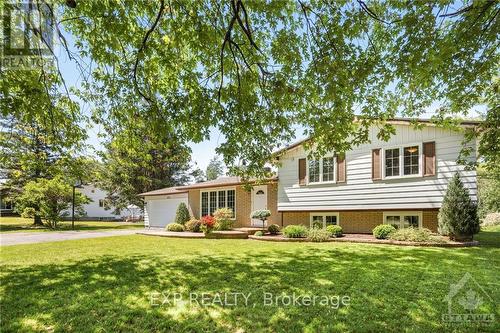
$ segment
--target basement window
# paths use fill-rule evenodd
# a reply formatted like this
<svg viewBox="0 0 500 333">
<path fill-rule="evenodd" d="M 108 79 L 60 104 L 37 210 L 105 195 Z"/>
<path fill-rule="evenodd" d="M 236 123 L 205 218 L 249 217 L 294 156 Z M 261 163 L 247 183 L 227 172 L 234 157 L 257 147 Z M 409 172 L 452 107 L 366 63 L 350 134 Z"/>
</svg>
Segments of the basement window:
<svg viewBox="0 0 500 333">
<path fill-rule="evenodd" d="M 408 212 L 402 211 L 398 212 L 397 211 L 393 212 L 383 212 L 383 223 L 392 225 L 398 229 L 411 227 L 418 228 L 422 227 L 422 212 L 418 211 Z"/>
<path fill-rule="evenodd" d="M 311 213 L 310 216 L 310 227 L 312 228 L 316 226 L 321 225 L 323 229 L 330 225 L 339 225 L 339 213 L 337 212 L 318 212 L 316 213 Z"/>
</svg>

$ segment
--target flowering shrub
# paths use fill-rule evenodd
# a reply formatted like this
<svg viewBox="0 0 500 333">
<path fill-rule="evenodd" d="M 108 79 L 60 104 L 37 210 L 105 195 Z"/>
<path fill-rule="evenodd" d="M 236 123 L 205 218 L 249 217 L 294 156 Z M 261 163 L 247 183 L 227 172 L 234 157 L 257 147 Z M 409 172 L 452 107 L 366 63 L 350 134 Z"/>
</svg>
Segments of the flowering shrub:
<svg viewBox="0 0 500 333">
<path fill-rule="evenodd" d="M 202 223 L 198 220 L 194 218 L 193 218 L 186 222 L 185 224 L 185 228 L 187 231 L 194 232 L 200 232 L 201 224 Z"/>
<path fill-rule="evenodd" d="M 213 214 L 213 216 L 215 220 L 215 224 L 214 228 L 217 230 L 231 230 L 233 225 L 233 213 L 232 209 L 228 208 L 218 208 Z"/>
<path fill-rule="evenodd" d="M 323 242 L 328 241 L 331 235 L 330 232 L 325 229 L 313 228 L 312 228 L 308 230 L 307 235 L 310 241 L 315 242 Z"/>
<path fill-rule="evenodd" d="M 209 215 L 205 215 L 200 219 L 201 225 L 201 229 L 205 234 L 209 234 L 214 228 L 215 224 L 215 218 Z"/>
<path fill-rule="evenodd" d="M 420 242 L 426 242 L 431 240 L 431 230 L 424 228 L 416 228 L 410 227 L 408 228 L 399 229 L 389 235 L 390 239 L 401 241 Z"/>
</svg>

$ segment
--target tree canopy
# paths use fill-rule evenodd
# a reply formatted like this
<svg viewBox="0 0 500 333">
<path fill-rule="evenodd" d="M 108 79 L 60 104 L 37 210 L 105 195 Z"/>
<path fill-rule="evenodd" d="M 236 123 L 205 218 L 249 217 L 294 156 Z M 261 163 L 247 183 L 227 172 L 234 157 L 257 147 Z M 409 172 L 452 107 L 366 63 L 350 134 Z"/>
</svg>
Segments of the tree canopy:
<svg viewBox="0 0 500 333">
<path fill-rule="evenodd" d="M 30 181 L 24 186 L 22 194 L 17 198 L 15 210 L 24 217 L 29 217 L 40 216 L 50 228 L 57 228 L 57 223 L 61 221 L 63 216 L 68 216 L 73 203 L 76 215 L 84 215 L 83 205 L 90 202 L 89 198 L 79 192 L 75 192 L 73 202 L 73 190 L 72 186 L 59 176 L 51 179 L 46 179 L 42 178 Z"/>
<path fill-rule="evenodd" d="M 76 178 L 82 178 L 83 173 L 81 167 L 85 160 L 81 155 L 85 140 L 87 136 L 84 128 L 85 118 L 80 111 L 79 105 L 65 94 L 57 90 L 61 82 L 53 67 L 48 69 L 28 71 L 2 71 L 0 81 L 0 167 L 8 180 L 4 185 L 10 198 L 15 201 L 28 183 L 36 184 L 37 179 L 48 179 L 56 177 L 60 177 L 59 181 L 74 182 Z M 38 207 L 35 200 L 32 204 L 34 224 L 42 224 L 41 216 L 42 207 Z M 85 174 L 90 174 L 88 168 Z M 19 207 L 24 206 L 19 201 Z"/>
<path fill-rule="evenodd" d="M 103 162 L 99 186 L 108 192 L 111 205 L 118 209 L 126 208 L 130 203 L 142 207 L 142 202 L 138 194 L 156 189 L 178 185 L 183 185 L 189 181 L 190 157 L 190 149 L 168 133 L 154 135 L 148 128 L 137 124 L 136 131 L 129 129 L 115 134 L 105 145 L 106 150 L 101 154 Z M 137 123 L 145 124 L 137 119 Z"/>
<path fill-rule="evenodd" d="M 58 15 L 59 30 L 71 33 L 77 49 L 67 51 L 74 59 L 89 58 L 92 62 L 84 76 L 90 78 L 81 88 L 81 97 L 95 104 L 94 119 L 110 132 L 134 128 L 133 118 L 147 119 L 154 133 L 169 133 L 181 142 L 207 139 L 210 127 L 218 127 L 226 139 L 217 149 L 229 167 L 244 164 L 245 168 L 233 168 L 233 174 L 258 175 L 274 149 L 292 138 L 297 125 L 303 126 L 307 135 L 312 137 L 320 154 L 332 149 L 343 151 L 368 140 L 368 127 L 377 119 L 383 120 L 399 115 L 413 117 L 423 114 L 431 107 L 437 110 L 433 118 L 438 124 L 450 126 L 477 105 L 488 104 L 488 113 L 498 113 L 498 106 L 488 103 L 493 79 L 498 73 L 499 55 L 498 46 L 500 2 L 494 0 L 417 2 L 382 0 L 367 1 L 289 0 L 262 1 L 254 0 L 193 0 L 86 1 L 77 0 L 58 5 L 50 12 Z M 380 123 L 379 136 L 384 139 L 395 132 L 389 124 Z"/>
<path fill-rule="evenodd" d="M 80 153 L 87 135 L 82 125 L 85 119 L 80 112 L 79 105 L 66 95 L 57 91 L 60 81 L 53 70 L 48 72 L 40 71 L 3 71 L 0 80 L 0 110 L 1 114 L 0 125 L 0 161 L 3 169 L 7 171 L 8 177 L 13 185 L 24 185 L 27 181 L 37 178 L 43 178 L 52 177 L 59 173 L 61 168 L 67 167 L 74 154 Z"/>
</svg>

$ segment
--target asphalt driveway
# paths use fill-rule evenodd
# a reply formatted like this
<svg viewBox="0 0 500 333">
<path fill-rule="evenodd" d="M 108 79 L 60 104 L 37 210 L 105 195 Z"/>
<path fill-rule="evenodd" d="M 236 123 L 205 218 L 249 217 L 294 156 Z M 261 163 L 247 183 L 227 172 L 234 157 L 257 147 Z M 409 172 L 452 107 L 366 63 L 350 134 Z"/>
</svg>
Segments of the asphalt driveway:
<svg viewBox="0 0 500 333">
<path fill-rule="evenodd" d="M 92 238 L 116 236 L 129 235 L 134 234 L 143 230 L 131 229 L 129 230 L 94 231 L 72 231 L 50 232 L 26 232 L 4 233 L 0 233 L 0 246 L 23 244 L 26 244 L 48 242 L 52 242 L 70 240 Z"/>
</svg>

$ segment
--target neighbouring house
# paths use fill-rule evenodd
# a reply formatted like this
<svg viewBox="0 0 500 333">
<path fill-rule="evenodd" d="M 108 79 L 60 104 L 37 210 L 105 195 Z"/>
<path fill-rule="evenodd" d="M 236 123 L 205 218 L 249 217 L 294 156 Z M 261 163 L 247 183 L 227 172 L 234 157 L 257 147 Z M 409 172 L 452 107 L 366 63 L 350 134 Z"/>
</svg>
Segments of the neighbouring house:
<svg viewBox="0 0 500 333">
<path fill-rule="evenodd" d="M 91 184 L 84 184 L 81 188 L 77 188 L 76 191 L 80 192 L 91 199 L 91 202 L 83 205 L 83 209 L 85 213 L 85 215 L 77 218 L 80 220 L 121 220 L 121 212 L 115 212 L 115 208 L 109 205 L 109 201 L 107 199 L 107 192 Z M 66 219 L 71 218 L 71 210 L 68 209 Z"/>
<path fill-rule="evenodd" d="M 135 217 L 140 217 L 140 209 L 136 206 L 131 205 L 123 212 L 115 212 L 114 207 L 111 207 L 107 199 L 107 192 L 91 184 L 85 184 L 80 188 L 76 188 L 76 191 L 80 192 L 90 198 L 91 202 L 83 205 L 83 209 L 86 215 L 78 217 L 79 220 L 122 220 L 122 215 L 127 216 L 131 215 Z M 0 180 L 0 216 L 18 215 L 14 210 L 14 205 L 11 201 L 7 200 L 4 191 L 2 191 L 1 185 L 4 183 Z M 71 209 L 65 211 L 65 219 L 71 219 Z"/>
<path fill-rule="evenodd" d="M 4 187 L 4 185 L 7 181 L 7 180 L 3 175 L 2 169 L 0 169 L 0 216 L 6 216 L 17 215 L 14 211 L 14 205 L 12 201 L 7 198 L 7 193 Z"/>
<path fill-rule="evenodd" d="M 235 210 L 235 226 L 259 226 L 259 221 L 250 219 L 250 212 L 256 209 L 270 209 L 272 214 L 268 222 L 285 226 L 291 224 L 301 224 L 309 226 L 316 220 L 324 225 L 336 224 L 341 225 L 345 233 L 371 233 L 374 227 L 383 223 L 395 225 L 400 228 L 412 226 L 428 228 L 437 231 L 437 214 L 445 194 L 448 182 L 455 173 L 459 172 L 465 186 L 469 189 L 472 199 L 476 200 L 477 187 L 475 171 L 469 171 L 457 163 L 464 136 L 463 132 L 439 128 L 426 120 L 419 120 L 423 126 L 417 130 L 408 118 L 388 120 L 396 128 L 396 133 L 386 142 L 378 139 L 376 124 L 371 129 L 369 135 L 370 143 L 362 144 L 343 154 L 337 154 L 333 151 L 318 160 L 310 159 L 304 147 L 305 140 L 293 144 L 277 152 L 280 164 L 276 178 L 268 180 L 266 184 L 256 186 L 249 192 L 245 191 L 243 184 L 237 177 L 226 177 L 207 182 L 163 189 L 142 194 L 145 199 L 145 225 L 162 227 L 173 221 L 178 204 L 184 201 L 195 218 L 212 213 L 219 207 L 229 207 Z M 462 123 L 463 129 L 477 126 L 478 122 L 471 121 Z M 471 160 L 475 160 L 476 142 L 471 142 L 467 144 L 472 148 Z"/>
</svg>

